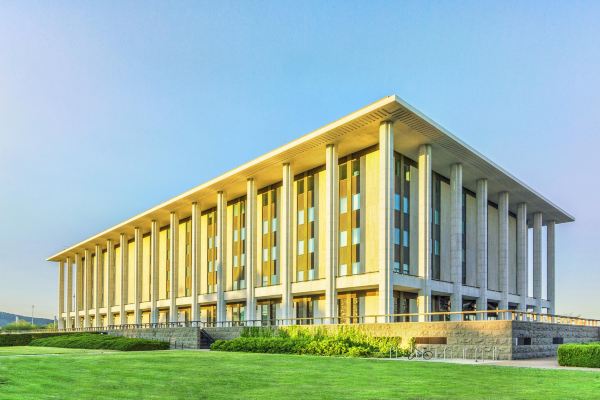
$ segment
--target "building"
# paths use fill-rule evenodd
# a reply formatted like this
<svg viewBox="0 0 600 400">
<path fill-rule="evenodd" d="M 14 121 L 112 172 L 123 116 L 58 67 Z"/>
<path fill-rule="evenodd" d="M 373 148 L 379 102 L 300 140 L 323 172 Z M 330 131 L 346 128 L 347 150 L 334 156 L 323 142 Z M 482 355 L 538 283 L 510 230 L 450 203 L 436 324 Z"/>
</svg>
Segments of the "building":
<svg viewBox="0 0 600 400">
<path fill-rule="evenodd" d="M 187 321 L 222 324 L 249 321 L 278 324 L 368 322 L 484 318 L 494 314 L 426 314 L 432 312 L 498 310 L 517 310 L 553 314 L 555 305 L 555 224 L 573 222 L 574 218 L 398 98 L 391 95 L 60 252 L 47 259 L 59 265 L 59 327 L 99 327 L 113 325 Z M 533 293 L 528 293 L 530 268 L 533 276 Z M 548 296 L 542 297 L 544 284 Z"/>
</svg>

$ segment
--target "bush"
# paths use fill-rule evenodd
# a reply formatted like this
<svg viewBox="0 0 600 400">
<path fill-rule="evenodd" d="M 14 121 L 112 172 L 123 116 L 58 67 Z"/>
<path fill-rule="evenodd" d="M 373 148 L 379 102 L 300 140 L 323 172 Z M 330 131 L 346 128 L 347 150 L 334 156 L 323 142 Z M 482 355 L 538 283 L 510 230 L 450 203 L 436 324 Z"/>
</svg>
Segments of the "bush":
<svg viewBox="0 0 600 400">
<path fill-rule="evenodd" d="M 39 327 L 24 320 L 19 320 L 8 324 L 3 327 L 2 328 L 3 331 L 25 331 L 30 330 L 39 329 Z"/>
<path fill-rule="evenodd" d="M 569 344 L 564 344 L 559 346 L 558 351 L 558 361 L 559 365 L 564 366 L 589 367 L 594 368 L 600 368 L 600 343 L 578 344 L 573 343 Z"/>
<path fill-rule="evenodd" d="M 351 327 L 344 327 L 339 329 L 334 333 L 330 333 L 325 329 L 309 329 L 305 327 L 288 327 L 286 328 L 247 328 L 243 329 L 239 338 L 227 341 L 219 340 L 211 345 L 212 350 L 223 351 L 267 353 L 304 354 L 330 356 L 371 357 L 385 357 L 392 350 L 396 355 L 396 348 L 399 356 L 408 355 L 410 349 L 400 348 L 401 338 L 375 337 L 368 336 Z"/>
<path fill-rule="evenodd" d="M 81 334 L 74 334 L 50 337 L 32 340 L 29 346 L 69 348 L 92 349 L 101 349 L 126 351 L 164 350 L 169 349 L 169 343 L 153 340 L 115 336 L 100 334 L 83 333 Z"/>
<path fill-rule="evenodd" d="M 48 332 L 42 333 L 30 333 L 8 334 L 0 334 L 0 347 L 15 346 L 28 346 L 33 339 L 65 335 L 70 335 L 70 333 Z"/>
</svg>

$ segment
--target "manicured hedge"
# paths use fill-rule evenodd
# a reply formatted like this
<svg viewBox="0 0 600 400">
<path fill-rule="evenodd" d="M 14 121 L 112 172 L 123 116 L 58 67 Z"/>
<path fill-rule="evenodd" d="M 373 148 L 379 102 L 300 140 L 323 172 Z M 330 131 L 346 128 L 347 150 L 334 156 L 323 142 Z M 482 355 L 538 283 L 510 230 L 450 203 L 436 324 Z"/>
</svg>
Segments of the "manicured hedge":
<svg viewBox="0 0 600 400">
<path fill-rule="evenodd" d="M 43 333 L 30 333 L 8 334 L 0 334 L 0 347 L 15 346 L 25 346 L 29 345 L 32 340 L 39 338 L 43 338 L 56 336 L 63 335 L 68 335 L 71 333 L 51 332 L 47 332 Z"/>
<path fill-rule="evenodd" d="M 558 361 L 559 365 L 564 366 L 589 367 L 594 368 L 600 368 L 600 343 L 578 344 L 573 343 L 569 344 L 564 344 L 559 346 L 558 351 Z"/>
<path fill-rule="evenodd" d="M 222 351 L 266 353 L 304 354 L 330 356 L 371 357 L 381 357 L 389 354 L 390 349 L 393 349 L 395 356 L 397 348 L 399 356 L 407 355 L 410 349 L 400 348 L 400 338 L 385 338 L 368 336 L 350 328 L 331 333 L 325 330 L 317 330 L 313 331 L 303 328 L 294 327 L 284 329 L 262 328 L 247 328 L 242 331 L 241 337 L 231 340 L 218 340 L 211 346 L 211 350 Z"/>
<path fill-rule="evenodd" d="M 83 333 L 43 338 L 31 341 L 30 346 L 69 348 L 94 349 L 101 349 L 125 351 L 136 351 L 159 350 L 164 350 L 169 349 L 169 343 L 153 340 L 135 338 L 131 338 L 101 334 Z"/>
</svg>

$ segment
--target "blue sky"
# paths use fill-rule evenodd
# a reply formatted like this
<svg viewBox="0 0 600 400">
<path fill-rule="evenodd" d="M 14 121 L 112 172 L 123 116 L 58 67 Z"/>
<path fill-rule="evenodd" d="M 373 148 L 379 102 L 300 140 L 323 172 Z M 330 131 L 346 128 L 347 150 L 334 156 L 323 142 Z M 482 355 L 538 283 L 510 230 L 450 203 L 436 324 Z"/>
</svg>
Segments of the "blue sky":
<svg viewBox="0 0 600 400">
<path fill-rule="evenodd" d="M 395 93 L 575 216 L 576 223 L 557 227 L 557 312 L 600 318 L 598 235 L 600 192 L 597 183 L 597 155 L 600 142 L 600 3 L 596 2 L 307 2 L 244 2 L 0 2 L 0 211 L 0 310 L 29 314 L 33 303 L 39 315 L 53 317 L 56 313 L 56 266 L 44 261 L 47 256 L 375 100 Z"/>
</svg>

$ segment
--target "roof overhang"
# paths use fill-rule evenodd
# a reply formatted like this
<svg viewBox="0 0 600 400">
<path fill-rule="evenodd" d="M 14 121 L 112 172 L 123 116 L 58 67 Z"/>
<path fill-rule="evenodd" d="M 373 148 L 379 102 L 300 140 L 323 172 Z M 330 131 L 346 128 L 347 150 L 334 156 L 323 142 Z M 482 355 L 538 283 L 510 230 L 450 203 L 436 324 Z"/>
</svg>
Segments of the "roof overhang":
<svg viewBox="0 0 600 400">
<path fill-rule="evenodd" d="M 529 218 L 533 213 L 542 212 L 544 223 L 551 221 L 562 223 L 575 221 L 573 217 L 503 169 L 472 148 L 398 97 L 394 95 L 384 98 L 361 109 L 223 174 L 81 242 L 59 252 L 46 260 L 59 261 L 109 240 L 118 241 L 121 233 L 132 236 L 136 226 L 149 231 L 151 220 L 157 220 L 160 226 L 168 224 L 170 212 L 178 212 L 182 218 L 191 213 L 190 203 L 197 202 L 203 210 L 215 206 L 217 192 L 223 190 L 229 199 L 245 195 L 247 178 L 254 178 L 258 188 L 281 181 L 281 164 L 289 162 L 296 173 L 308 170 L 325 164 L 325 145 L 333 143 L 337 144 L 340 157 L 378 143 L 378 125 L 384 121 L 394 121 L 395 150 L 416 160 L 419 146 L 426 143 L 432 145 L 432 169 L 448 178 L 452 164 L 459 162 L 463 164 L 463 186 L 475 192 L 476 181 L 484 177 L 488 179 L 489 200 L 497 202 L 498 193 L 505 191 L 510 192 L 510 210 L 515 213 L 518 203 L 527 203 Z"/>
</svg>

